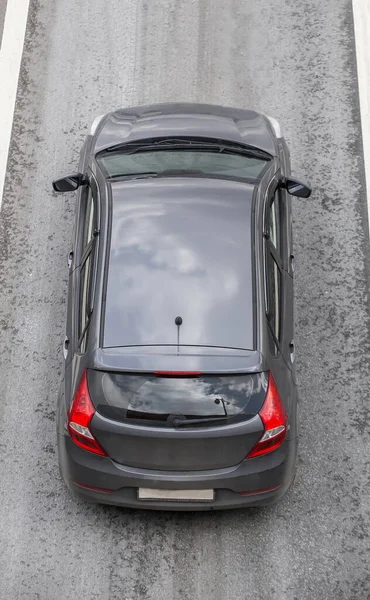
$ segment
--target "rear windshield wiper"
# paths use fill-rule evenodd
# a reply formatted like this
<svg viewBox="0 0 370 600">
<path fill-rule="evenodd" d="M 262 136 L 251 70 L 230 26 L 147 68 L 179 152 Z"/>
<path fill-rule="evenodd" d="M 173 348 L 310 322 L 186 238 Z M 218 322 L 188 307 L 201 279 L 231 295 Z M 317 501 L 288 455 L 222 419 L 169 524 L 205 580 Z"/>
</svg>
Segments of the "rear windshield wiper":
<svg viewBox="0 0 370 600">
<path fill-rule="evenodd" d="M 191 169 L 167 169 L 163 171 L 162 171 L 157 175 L 162 176 L 173 176 L 190 175 L 188 176 L 195 175 L 210 175 L 201 170 Z"/>
<path fill-rule="evenodd" d="M 225 416 L 220 416 L 208 417 L 192 419 L 183 419 L 177 418 L 173 419 L 172 424 L 175 427 L 184 426 L 203 423 L 218 422 L 227 420 L 229 418 L 226 414 Z"/>
</svg>

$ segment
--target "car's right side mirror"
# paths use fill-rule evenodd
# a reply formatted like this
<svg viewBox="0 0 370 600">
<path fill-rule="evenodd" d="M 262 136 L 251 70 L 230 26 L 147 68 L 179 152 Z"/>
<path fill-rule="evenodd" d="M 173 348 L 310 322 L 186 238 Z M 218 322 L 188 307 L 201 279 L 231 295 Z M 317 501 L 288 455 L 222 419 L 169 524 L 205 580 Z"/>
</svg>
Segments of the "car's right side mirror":
<svg viewBox="0 0 370 600">
<path fill-rule="evenodd" d="M 80 186 L 86 184 L 87 180 L 86 176 L 81 173 L 74 173 L 70 175 L 53 181 L 52 183 L 54 191 L 62 193 L 63 192 L 68 192 L 77 190 Z"/>
<path fill-rule="evenodd" d="M 312 191 L 310 187 L 302 181 L 298 180 L 289 177 L 287 178 L 283 178 L 280 182 L 279 186 L 284 189 L 286 189 L 289 194 L 295 196 L 303 198 L 309 198 Z"/>
</svg>

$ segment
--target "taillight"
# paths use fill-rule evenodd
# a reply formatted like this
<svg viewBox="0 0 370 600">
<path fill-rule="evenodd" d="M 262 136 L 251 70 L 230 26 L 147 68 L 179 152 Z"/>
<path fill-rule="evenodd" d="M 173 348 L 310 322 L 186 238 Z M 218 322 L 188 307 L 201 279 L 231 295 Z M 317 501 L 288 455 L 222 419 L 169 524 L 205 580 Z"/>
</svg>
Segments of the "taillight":
<svg viewBox="0 0 370 600">
<path fill-rule="evenodd" d="M 272 374 L 270 372 L 268 387 L 265 400 L 259 415 L 263 423 L 265 431 L 260 439 L 248 455 L 247 458 L 251 458 L 272 452 L 282 444 L 285 438 L 287 430 L 288 419 Z"/>
<path fill-rule="evenodd" d="M 73 399 L 68 415 L 68 429 L 72 440 L 79 446 L 89 451 L 100 455 L 107 456 L 106 452 L 103 450 L 90 431 L 89 425 L 95 413 L 95 409 L 91 401 L 89 394 L 87 380 L 87 371 L 85 370 L 82 376 Z"/>
</svg>

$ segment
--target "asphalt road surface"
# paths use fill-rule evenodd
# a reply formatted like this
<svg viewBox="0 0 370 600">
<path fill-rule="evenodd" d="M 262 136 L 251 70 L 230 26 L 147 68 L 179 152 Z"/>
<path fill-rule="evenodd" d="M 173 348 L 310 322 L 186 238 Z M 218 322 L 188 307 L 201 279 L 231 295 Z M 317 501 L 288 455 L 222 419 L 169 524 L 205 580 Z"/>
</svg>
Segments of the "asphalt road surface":
<svg viewBox="0 0 370 600">
<path fill-rule="evenodd" d="M 0 284 L 0 599 L 15 600 L 113 599 L 128 600 L 365 600 L 370 598 L 369 407 L 369 319 L 368 290 L 369 250 L 351 2 L 347 0 L 106 0 L 31 0 L 1 219 Z M 73 195 L 57 197 L 51 193 L 51 178 L 77 168 L 79 147 L 94 117 L 113 108 L 132 104 L 185 100 L 256 108 L 278 118 L 284 125 L 295 174 L 309 179 L 315 191 L 310 201 L 294 200 L 296 271 L 296 339 L 301 396 L 301 438 L 297 477 L 294 487 L 280 503 L 268 509 L 194 514 L 143 512 L 82 504 L 71 497 L 60 480 L 55 449 L 55 402 L 62 366 L 67 271 L 66 258 L 70 243 L 74 206 Z"/>
<path fill-rule="evenodd" d="M 0 47 L 1 49 L 2 36 L 3 30 L 4 20 L 6 9 L 7 1 L 5 0 L 0 0 Z"/>
</svg>

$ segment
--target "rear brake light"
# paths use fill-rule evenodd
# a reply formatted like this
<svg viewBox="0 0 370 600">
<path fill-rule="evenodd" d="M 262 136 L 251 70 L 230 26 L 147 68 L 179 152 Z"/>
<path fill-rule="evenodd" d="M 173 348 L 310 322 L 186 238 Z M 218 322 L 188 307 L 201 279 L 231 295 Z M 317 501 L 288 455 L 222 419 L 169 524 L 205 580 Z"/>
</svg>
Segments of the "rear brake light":
<svg viewBox="0 0 370 600">
<path fill-rule="evenodd" d="M 259 415 L 263 423 L 265 431 L 260 439 L 248 455 L 247 458 L 251 458 L 269 453 L 279 447 L 283 442 L 286 436 L 288 421 L 287 415 L 282 402 L 274 379 L 270 372 L 268 387 L 265 400 Z"/>
<path fill-rule="evenodd" d="M 166 377 L 192 377 L 201 375 L 201 372 L 195 371 L 156 371 L 153 373 L 157 376 Z"/>
<path fill-rule="evenodd" d="M 88 451 L 101 455 L 107 456 L 106 452 L 103 450 L 90 431 L 89 425 L 95 413 L 95 409 L 91 401 L 89 394 L 87 380 L 87 371 L 85 370 L 82 376 L 73 399 L 68 415 L 68 428 L 70 436 L 74 443 Z"/>
</svg>

